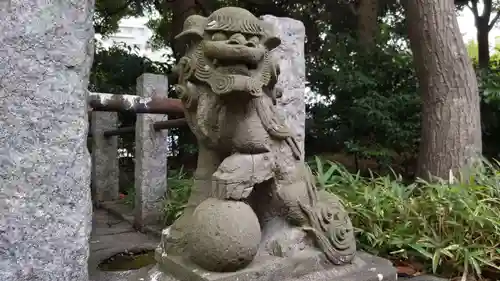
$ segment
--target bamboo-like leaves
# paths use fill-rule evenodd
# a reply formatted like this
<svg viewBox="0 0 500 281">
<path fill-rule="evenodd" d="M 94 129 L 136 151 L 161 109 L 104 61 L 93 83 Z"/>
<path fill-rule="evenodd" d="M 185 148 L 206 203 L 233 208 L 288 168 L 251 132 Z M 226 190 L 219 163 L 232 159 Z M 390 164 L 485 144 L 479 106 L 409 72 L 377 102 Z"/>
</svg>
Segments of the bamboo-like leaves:
<svg viewBox="0 0 500 281">
<path fill-rule="evenodd" d="M 321 186 L 328 191 L 332 191 L 342 199 L 356 230 L 359 247 L 367 251 L 394 259 L 403 259 L 410 256 L 426 261 L 429 269 L 437 273 L 452 272 L 454 276 L 481 275 L 484 270 L 500 270 L 500 163 L 485 163 L 466 176 L 454 175 L 447 179 L 428 182 L 419 179 L 413 184 L 404 184 L 399 176 L 382 176 L 372 175 L 368 178 L 363 178 L 356 174 L 351 174 L 339 164 L 316 159 L 316 175 Z"/>
</svg>

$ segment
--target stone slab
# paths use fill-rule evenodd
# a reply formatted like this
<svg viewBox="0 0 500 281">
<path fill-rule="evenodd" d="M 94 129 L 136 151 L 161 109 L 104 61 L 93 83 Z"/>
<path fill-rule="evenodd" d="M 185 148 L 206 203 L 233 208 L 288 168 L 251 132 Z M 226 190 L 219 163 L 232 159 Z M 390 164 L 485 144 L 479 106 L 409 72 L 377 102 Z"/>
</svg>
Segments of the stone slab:
<svg viewBox="0 0 500 281">
<path fill-rule="evenodd" d="M 142 114 L 137 116 L 135 135 L 136 144 L 135 153 L 135 207 L 134 214 L 136 227 L 142 229 L 145 225 L 157 224 L 160 220 L 163 201 L 165 197 L 167 189 L 167 182 L 166 178 L 167 170 L 168 142 L 168 130 L 154 131 L 153 124 L 158 121 L 164 121 L 168 119 L 166 115 L 152 114 Z M 142 97 L 150 97 L 158 95 L 167 95 L 168 91 L 168 80 L 166 76 L 146 73 L 137 78 L 137 94 Z"/>
<path fill-rule="evenodd" d="M 281 70 L 276 88 L 282 92 L 283 96 L 277 100 L 278 111 L 286 121 L 286 123 L 294 134 L 304 157 L 305 125 L 306 114 L 305 109 L 306 75 L 305 58 L 304 47 L 306 37 L 304 24 L 300 21 L 290 18 L 276 17 L 272 15 L 263 15 L 262 20 L 273 25 L 277 36 L 281 39 L 281 44 L 275 49 L 271 51 L 272 57 L 278 61 Z"/>
<path fill-rule="evenodd" d="M 121 219 L 116 218 L 112 217 L 106 212 L 102 210 L 95 210 L 93 216 L 92 236 L 104 236 L 130 232 L 135 232 L 130 223 Z"/>
<path fill-rule="evenodd" d="M 98 268 L 99 263 L 105 259 L 113 255 L 127 250 L 144 249 L 155 249 L 161 240 L 156 237 L 146 235 L 136 231 L 130 223 L 114 216 L 103 210 L 98 209 L 94 213 L 94 224 L 90 241 L 90 256 L 88 264 L 91 281 L 126 280 L 126 276 L 130 275 L 134 271 L 120 272 L 101 272 Z"/>
<path fill-rule="evenodd" d="M 114 136 L 107 138 L 103 135 L 105 131 L 117 129 L 118 114 L 114 112 L 91 112 L 92 145 L 91 160 L 92 158 L 92 170 L 91 174 L 92 184 L 92 198 L 97 202 L 115 200 L 119 198 L 119 178 L 118 147 L 118 136 Z"/>
<path fill-rule="evenodd" d="M 133 210 L 128 206 L 122 202 L 118 200 L 119 201 L 101 202 L 100 207 L 108 212 L 113 215 L 133 225 L 135 220 L 133 214 Z M 146 234 L 155 236 L 157 238 L 161 238 L 161 235 L 164 225 L 161 221 L 159 224 L 152 224 L 139 227 L 138 231 Z"/>
<path fill-rule="evenodd" d="M 115 271 L 117 272 L 109 271 L 110 272 L 101 271 L 97 272 L 90 277 L 90 281 L 124 281 L 128 280 L 129 277 L 137 272 L 137 270 L 132 270 L 128 271 Z"/>
<path fill-rule="evenodd" d="M 236 272 L 226 273 L 215 273 L 204 270 L 193 264 L 182 257 L 178 256 L 169 256 L 163 255 L 159 264 L 158 270 L 168 273 L 169 277 L 164 277 L 161 281 L 171 280 L 186 281 L 295 281 L 303 280 L 320 281 L 379 281 L 383 280 L 392 281 L 397 281 L 397 275 L 396 270 L 389 261 L 364 253 L 359 253 L 358 255 L 350 265 L 338 266 L 333 266 L 324 263 L 320 253 L 312 252 L 297 258 L 283 258 L 268 256 L 257 257 L 251 265 L 244 269 Z M 152 279 L 142 276 L 137 279 L 143 278 L 147 281 Z M 153 274 L 150 270 L 149 277 Z"/>
<path fill-rule="evenodd" d="M 409 281 L 447 281 L 450 279 L 442 278 L 430 275 L 419 275 L 421 276 L 407 277 L 402 277 L 398 278 L 398 280 Z"/>
<path fill-rule="evenodd" d="M 87 148 L 88 121 L 87 110 L 87 89 L 92 61 L 94 35 L 92 21 L 94 0 L 38 1 L 8 1 L 2 0 L 0 4 L 0 226 L 0 281 L 88 281 L 87 264 L 91 226 L 90 157 Z"/>
<path fill-rule="evenodd" d="M 118 253 L 121 249 L 125 250 L 130 249 L 137 249 L 141 248 L 148 249 L 155 249 L 159 243 L 158 241 L 138 232 L 128 232 L 126 233 L 122 233 L 111 235 L 102 236 L 98 236 L 92 237 L 91 242 L 91 251 L 96 252 L 103 250 L 110 249 L 118 249 Z"/>
<path fill-rule="evenodd" d="M 101 236 L 105 236 L 121 234 L 124 233 L 135 232 L 135 231 L 130 225 L 128 222 L 119 221 L 119 222 L 110 221 L 106 226 L 108 227 L 101 226 L 97 227 L 95 235 Z"/>
</svg>

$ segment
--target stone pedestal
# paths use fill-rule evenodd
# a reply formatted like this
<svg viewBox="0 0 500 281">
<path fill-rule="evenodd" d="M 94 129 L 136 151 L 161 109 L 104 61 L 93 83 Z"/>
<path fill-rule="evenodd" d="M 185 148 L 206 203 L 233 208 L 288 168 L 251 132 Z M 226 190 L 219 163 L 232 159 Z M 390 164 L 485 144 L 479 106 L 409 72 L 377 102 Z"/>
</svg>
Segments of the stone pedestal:
<svg viewBox="0 0 500 281">
<path fill-rule="evenodd" d="M 93 35 L 92 18 L 94 1 L 0 1 L 0 96 L 0 280 L 67 281 L 88 281 L 89 238 L 91 225 L 90 160 L 86 145 L 88 130 L 87 101 L 87 88 L 93 53 Z"/>
<path fill-rule="evenodd" d="M 148 271 L 143 271 L 130 277 L 129 281 L 135 281 L 139 280 L 148 281 L 267 281 L 360 281 L 397 281 L 397 274 L 396 270 L 389 261 L 364 253 L 358 253 L 356 257 L 350 265 L 334 266 L 324 263 L 320 252 L 314 251 L 310 251 L 299 257 L 289 258 L 282 258 L 270 256 L 258 256 L 250 266 L 240 271 L 228 273 L 221 273 L 209 272 L 202 269 L 180 256 L 167 256 L 157 252 L 157 259 L 160 261 L 158 265 Z"/>
<path fill-rule="evenodd" d="M 286 123 L 295 136 L 304 157 L 305 125 L 305 96 L 306 76 L 304 47 L 305 41 L 305 27 L 301 21 L 289 18 L 281 18 L 270 15 L 263 15 L 262 20 L 272 25 L 276 34 L 281 40 L 281 44 L 275 49 L 271 51 L 272 56 L 279 64 L 281 70 L 276 87 L 284 95 L 277 100 L 277 110 L 286 121 Z"/>
</svg>

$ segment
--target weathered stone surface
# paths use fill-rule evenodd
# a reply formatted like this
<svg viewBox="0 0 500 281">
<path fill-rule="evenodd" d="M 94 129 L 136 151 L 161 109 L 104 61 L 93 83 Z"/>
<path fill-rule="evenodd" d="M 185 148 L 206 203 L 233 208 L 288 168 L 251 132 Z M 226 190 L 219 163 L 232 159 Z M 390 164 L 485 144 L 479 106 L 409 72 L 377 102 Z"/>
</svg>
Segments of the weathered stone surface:
<svg viewBox="0 0 500 281">
<path fill-rule="evenodd" d="M 121 281 L 125 281 L 123 280 L 130 281 L 176 281 L 178 280 L 172 277 L 172 276 L 165 273 L 160 269 L 158 265 L 148 268 L 143 268 L 138 270 L 131 275 L 130 275 L 128 279 L 120 280 Z"/>
<path fill-rule="evenodd" d="M 99 270 L 98 265 L 104 260 L 118 253 L 126 251 L 130 251 L 146 249 L 154 249 L 158 243 L 160 241 L 154 237 L 143 234 L 136 231 L 129 222 L 123 220 L 113 216 L 106 211 L 100 209 L 96 209 L 93 215 L 93 225 L 90 243 L 90 255 L 88 264 L 89 270 L 89 277 L 91 281 L 122 281 L 127 280 L 127 277 L 138 270 L 122 271 L 103 271 Z"/>
<path fill-rule="evenodd" d="M 69 0 L 65 1 L 2 1 L 0 12 L 0 102 L 0 244 L 0 280 L 39 281 L 88 281 L 87 263 L 89 247 L 88 243 L 91 225 L 90 159 L 86 146 L 88 125 L 86 100 L 88 79 L 93 53 L 93 30 L 92 25 L 93 1 Z"/>
<path fill-rule="evenodd" d="M 238 270 L 250 264 L 257 253 L 261 237 L 261 233 L 258 219 L 250 206 L 243 202 L 237 201 L 220 200 L 215 198 L 209 198 L 200 204 L 194 211 L 192 222 L 192 228 L 189 230 L 187 244 L 187 251 L 190 255 L 190 259 L 203 268 L 208 270 L 225 272 Z"/>
<path fill-rule="evenodd" d="M 307 234 L 299 228 L 291 227 L 283 218 L 275 217 L 267 222 L 267 227 L 263 235 L 263 239 L 264 243 L 261 243 L 260 253 L 268 253 L 274 256 L 281 257 L 291 257 L 309 247 L 313 246 Z"/>
<path fill-rule="evenodd" d="M 155 131 L 153 127 L 153 122 L 167 120 L 167 116 L 151 114 L 143 114 L 137 116 L 135 135 L 136 144 L 135 153 L 135 187 L 136 193 L 135 198 L 136 202 L 135 209 L 135 224 L 139 227 L 152 223 L 156 223 L 161 217 L 161 205 L 167 189 L 167 166 L 168 144 L 168 130 Z M 165 75 L 148 74 L 144 74 L 137 79 L 137 94 L 142 97 L 146 98 L 157 95 L 162 94 L 166 95 L 168 91 L 168 81 Z"/>
<path fill-rule="evenodd" d="M 117 113 L 111 112 L 91 112 L 91 119 L 92 145 L 91 159 L 92 157 L 92 198 L 98 202 L 101 201 L 110 201 L 118 199 L 119 193 L 119 181 L 118 144 L 118 136 L 104 137 L 104 132 L 108 130 L 112 130 L 117 128 Z"/>
<path fill-rule="evenodd" d="M 294 19 L 277 17 L 270 15 L 263 15 L 262 20 L 273 25 L 275 29 L 276 36 L 281 39 L 281 44 L 275 49 L 271 51 L 273 58 L 278 61 L 281 71 L 276 88 L 281 91 L 283 95 L 277 102 L 278 111 L 286 121 L 288 126 L 294 134 L 304 156 L 305 122 L 305 87 L 306 83 L 304 43 L 305 45 L 305 27 L 302 22 Z"/>
<path fill-rule="evenodd" d="M 435 277 L 437 276 L 427 275 L 422 275 L 420 276 L 410 277 L 398 278 L 398 280 L 417 281 L 446 281 L 450 279 Z M 470 280 L 474 280 L 476 279 L 472 279 Z"/>
<path fill-rule="evenodd" d="M 127 271 L 109 271 L 111 272 L 100 271 L 90 276 L 90 281 L 125 281 L 132 276 L 137 273 L 138 270 L 131 270 Z M 161 280 L 159 281 L 163 281 L 165 280 Z"/>
<path fill-rule="evenodd" d="M 318 256 L 322 254 L 316 252 L 309 255 L 291 259 L 279 258 L 269 256 L 256 258 L 250 266 L 237 272 L 225 273 L 217 273 L 206 271 L 200 268 L 181 257 L 164 255 L 161 257 L 162 261 L 159 266 L 150 270 L 133 276 L 129 281 L 179 281 L 183 280 L 198 281 L 279 281 L 378 281 L 382 280 L 387 281 L 397 281 L 397 276 L 395 268 L 386 260 L 363 253 L 359 253 L 351 264 L 340 266 L 333 266 L 322 263 L 323 259 Z"/>
</svg>

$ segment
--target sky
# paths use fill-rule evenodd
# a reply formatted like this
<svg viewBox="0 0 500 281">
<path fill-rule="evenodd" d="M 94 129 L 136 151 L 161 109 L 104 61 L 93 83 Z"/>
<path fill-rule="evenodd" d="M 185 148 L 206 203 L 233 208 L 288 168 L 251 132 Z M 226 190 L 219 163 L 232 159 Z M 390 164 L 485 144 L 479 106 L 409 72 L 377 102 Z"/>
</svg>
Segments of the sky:
<svg viewBox="0 0 500 281">
<path fill-rule="evenodd" d="M 474 18 L 472 12 L 467 7 L 459 14 L 458 18 L 459 27 L 464 39 L 465 44 L 470 40 L 476 40 L 476 30 L 474 22 Z M 143 17 L 141 18 L 137 18 L 123 19 L 123 23 L 127 25 L 141 25 L 147 22 L 147 18 Z M 492 29 L 489 34 L 490 40 L 490 45 L 492 49 L 495 44 L 495 37 L 500 36 L 500 23 Z M 306 92 L 306 98 L 307 102 L 325 102 L 322 97 L 320 98 L 316 95 L 311 94 L 309 87 L 307 87 Z M 159 54 L 154 54 L 154 59 L 150 54 L 150 58 L 154 60 L 160 60 L 161 55 L 162 51 L 155 51 Z M 482 12 L 482 8 L 483 7 L 479 6 L 479 12 Z M 316 100 L 319 98 L 320 100 Z"/>
<path fill-rule="evenodd" d="M 476 41 L 476 33 L 477 35 L 476 28 L 474 22 L 474 17 L 470 9 L 466 8 L 460 13 L 460 15 L 458 18 L 459 27 L 466 43 L 470 40 Z M 492 48 L 495 42 L 495 37 L 500 36 L 500 23 L 496 23 L 498 24 L 490 31 L 489 36 L 489 41 Z M 480 11 L 481 13 L 481 7 L 479 7 Z"/>
<path fill-rule="evenodd" d="M 472 13 L 469 8 L 465 8 L 458 17 L 459 26 L 465 42 L 476 39 L 476 29 L 474 23 L 474 18 Z M 498 26 L 494 27 L 491 31 L 489 35 L 490 39 L 490 44 L 494 45 L 495 41 L 495 37 L 500 36 L 500 22 Z M 147 22 L 147 18 L 144 17 L 140 18 L 136 18 L 124 19 L 123 22 L 127 24 L 134 24 L 132 25 L 141 24 Z M 479 11 L 481 12 L 482 7 L 479 5 Z"/>
</svg>

